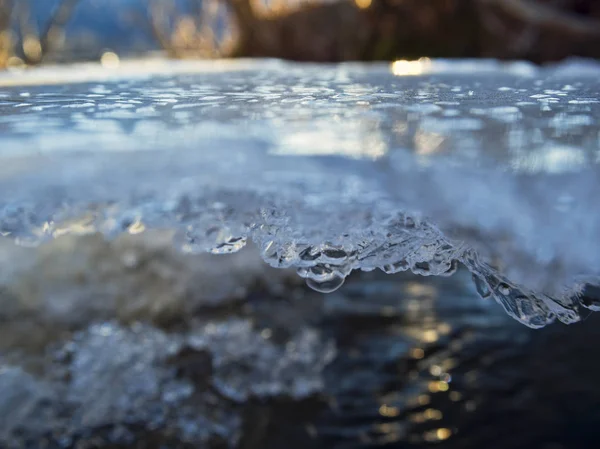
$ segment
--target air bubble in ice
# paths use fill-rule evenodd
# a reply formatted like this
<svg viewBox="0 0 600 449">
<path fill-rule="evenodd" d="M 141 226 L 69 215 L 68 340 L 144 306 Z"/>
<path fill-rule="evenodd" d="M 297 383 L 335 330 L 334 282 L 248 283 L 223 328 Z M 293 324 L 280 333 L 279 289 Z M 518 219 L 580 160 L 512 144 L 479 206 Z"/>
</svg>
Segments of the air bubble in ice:
<svg viewBox="0 0 600 449">
<path fill-rule="evenodd" d="M 458 262 L 456 259 L 452 259 L 447 270 L 440 274 L 442 276 L 452 276 L 458 269 Z"/>
<path fill-rule="evenodd" d="M 429 263 L 427 262 L 416 262 L 412 269 L 413 273 L 418 274 L 424 276 L 428 276 L 432 274 L 431 268 Z"/>
<path fill-rule="evenodd" d="M 334 274 L 326 280 L 321 281 L 310 278 L 310 277 L 306 278 L 306 284 L 312 289 L 318 292 L 325 293 L 330 293 L 336 290 L 342 286 L 345 280 L 345 278 L 337 274 Z"/>
<path fill-rule="evenodd" d="M 242 249 L 246 244 L 248 240 L 244 237 L 231 237 L 224 242 L 217 245 L 209 251 L 213 254 L 225 254 L 234 253 Z"/>
<path fill-rule="evenodd" d="M 384 265 L 381 269 L 387 274 L 393 274 L 401 271 L 405 271 L 409 269 L 411 265 L 404 259 L 392 264 L 390 264 Z"/>
<path fill-rule="evenodd" d="M 317 259 L 318 259 L 321 254 L 317 249 L 311 246 L 309 246 L 309 247 L 300 252 L 299 257 L 302 261 L 313 261 Z"/>
<path fill-rule="evenodd" d="M 342 249 L 330 246 L 323 249 L 321 259 L 323 262 L 335 264 L 341 264 L 345 262 L 348 258 L 348 254 Z"/>
<path fill-rule="evenodd" d="M 503 295 L 508 295 L 511 293 L 511 289 L 509 285 L 505 283 L 500 283 L 498 287 L 499 292 Z"/>
</svg>

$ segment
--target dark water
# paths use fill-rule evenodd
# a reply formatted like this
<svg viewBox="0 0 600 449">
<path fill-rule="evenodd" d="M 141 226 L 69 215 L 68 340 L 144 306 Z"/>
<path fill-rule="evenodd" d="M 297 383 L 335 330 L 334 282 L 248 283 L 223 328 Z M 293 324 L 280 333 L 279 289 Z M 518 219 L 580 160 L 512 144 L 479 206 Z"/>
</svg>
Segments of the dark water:
<svg viewBox="0 0 600 449">
<path fill-rule="evenodd" d="M 286 420 L 294 421 L 296 413 L 289 411 L 283 426 L 281 417 L 275 418 L 265 433 L 265 443 L 255 447 L 377 448 L 381 447 L 500 448 L 595 448 L 600 431 L 600 389 L 598 385 L 598 350 L 594 345 L 600 335 L 598 318 L 594 316 L 574 326 L 555 325 L 535 332 L 507 319 L 497 305 L 488 303 L 475 297 L 465 281 L 374 277 L 371 281 L 355 280 L 342 294 L 325 299 L 330 309 L 322 322 L 339 344 L 339 356 L 327 370 L 328 405 L 312 416 L 305 417 L 309 425 L 303 434 Z"/>
<path fill-rule="evenodd" d="M 33 355 L 22 347 L 1 353 L 0 378 L 0 406 L 5 412 L 12 401 L 13 414 L 4 414 L 3 420 L 24 420 L 4 447 L 49 448 L 238 448 L 243 449 L 366 448 L 561 449 L 595 448 L 600 434 L 600 389 L 598 385 L 600 318 L 591 314 L 583 322 L 568 326 L 557 323 L 540 330 L 531 330 L 507 316 L 497 303 L 477 297 L 467 272 L 460 271 L 449 279 L 375 272 L 352 275 L 342 289 L 326 296 L 311 291 L 291 276 L 274 289 L 272 284 L 278 270 L 266 270 L 266 277 L 254 281 L 243 298 L 202 307 L 188 315 L 146 326 L 120 317 L 121 324 L 86 325 L 83 313 L 74 325 L 80 332 L 50 330 L 45 356 Z M 166 359 L 144 357 L 178 341 L 187 332 L 195 332 L 207 323 L 223 331 L 222 338 L 212 338 L 205 350 L 182 345 Z M 143 284 L 114 279 L 108 283 L 119 292 L 132 287 L 142 297 L 149 277 L 163 276 L 150 265 L 158 261 L 149 259 L 140 266 L 146 276 Z M 40 386 L 26 380 L 29 375 L 53 385 L 31 412 L 23 413 L 26 395 Z M 18 359 L 27 373 L 16 379 L 11 394 L 2 378 Z M 260 342 L 231 322 L 250 323 L 270 344 Z M 147 400 L 153 375 L 162 380 L 160 400 Z M 78 280 L 79 295 L 89 295 L 95 281 L 89 277 Z M 172 381 L 187 381 L 194 391 L 186 397 Z M 1 322 L 5 340 L 10 330 L 5 307 Z M 40 435 L 26 425 L 35 418 L 39 426 L 47 429 Z M 44 320 L 38 316 L 30 332 L 43 332 Z M 336 358 L 320 357 L 331 348 L 325 342 L 335 344 Z M 185 270 L 158 252 L 153 259 L 166 258 L 161 263 Z M 318 337 L 299 338 L 307 329 L 318 332 Z M 96 311 L 93 322 L 110 317 Z M 165 394 L 179 391 L 180 399 Z M 104 277 L 100 263 L 94 268 Z M 194 291 L 184 293 L 191 302 Z M 231 356 L 231 364 L 218 362 Z M 278 358 L 288 360 L 280 366 Z M 7 290 L 0 292 L 6 300 Z"/>
</svg>

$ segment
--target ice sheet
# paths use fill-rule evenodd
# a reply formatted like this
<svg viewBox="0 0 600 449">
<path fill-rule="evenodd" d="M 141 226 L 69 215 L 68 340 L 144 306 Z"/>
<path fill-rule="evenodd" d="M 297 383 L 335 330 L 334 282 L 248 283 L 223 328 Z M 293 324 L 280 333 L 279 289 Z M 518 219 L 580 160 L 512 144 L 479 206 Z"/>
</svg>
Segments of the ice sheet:
<svg viewBox="0 0 600 449">
<path fill-rule="evenodd" d="M 313 288 L 326 292 L 339 288 L 350 271 L 380 269 L 390 273 L 409 269 L 423 275 L 450 275 L 461 262 L 473 273 L 479 293 L 496 299 L 511 316 L 532 327 L 540 327 L 557 318 L 565 322 L 578 321 L 581 289 L 600 280 L 600 210 L 597 198 L 600 188 L 600 67 L 594 63 L 572 62 L 549 68 L 537 68 L 523 63 L 419 61 L 391 64 L 296 65 L 274 61 L 200 63 L 126 64 L 114 72 L 88 65 L 1 75 L 0 81 L 0 233 L 22 244 L 36 244 L 67 233 L 101 232 L 110 237 L 123 232 L 138 233 L 152 227 L 173 230 L 176 244 L 186 251 L 234 252 L 251 240 L 261 248 L 264 260 L 276 267 L 295 267 Z"/>
</svg>

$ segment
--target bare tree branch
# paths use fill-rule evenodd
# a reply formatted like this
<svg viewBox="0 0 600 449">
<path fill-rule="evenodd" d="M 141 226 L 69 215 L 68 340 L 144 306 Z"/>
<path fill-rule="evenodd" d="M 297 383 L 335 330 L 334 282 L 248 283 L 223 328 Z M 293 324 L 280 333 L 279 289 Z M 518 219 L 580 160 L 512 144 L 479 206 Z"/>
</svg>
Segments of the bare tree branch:
<svg viewBox="0 0 600 449">
<path fill-rule="evenodd" d="M 569 14 L 554 7 L 535 2 L 520 0 L 481 0 L 482 4 L 492 6 L 498 11 L 500 11 L 533 26 L 546 27 L 550 27 L 571 35 L 586 37 L 595 37 L 600 36 L 600 29 L 598 20 L 591 19 L 586 17 L 580 17 L 573 14 Z"/>
<path fill-rule="evenodd" d="M 539 62 L 558 60 L 572 55 L 597 57 L 600 44 L 600 22 L 597 18 L 575 14 L 550 2 L 546 3 L 528 0 L 478 0 L 476 4 L 483 31 L 484 55 L 503 58 L 524 58 Z"/>
<path fill-rule="evenodd" d="M 32 65 L 40 63 L 47 54 L 55 51 L 58 43 L 60 34 L 64 29 L 70 19 L 79 0 L 62 0 L 53 11 L 44 28 L 39 32 L 32 17 L 28 0 L 19 0 L 16 6 L 18 19 L 17 28 L 19 32 L 24 61 L 28 64 Z"/>
<path fill-rule="evenodd" d="M 11 22 L 12 12 L 14 8 L 13 0 L 0 0 L 0 68 L 6 65 L 13 51 L 13 43 L 11 37 Z"/>
<path fill-rule="evenodd" d="M 190 8 L 186 10 L 178 10 L 172 2 L 165 2 L 165 0 L 150 0 L 147 19 L 143 25 L 158 44 L 169 56 L 177 58 L 196 57 L 214 57 L 228 55 L 226 48 L 228 43 L 218 39 L 216 31 L 220 12 L 223 4 L 222 0 L 188 0 L 187 6 Z"/>
<path fill-rule="evenodd" d="M 54 46 L 57 41 L 57 35 L 64 29 L 71 17 L 79 1 L 80 0 L 62 0 L 52 13 L 52 15 L 45 28 L 40 35 L 40 43 L 42 51 L 42 55 L 45 55 L 54 49 Z"/>
<path fill-rule="evenodd" d="M 160 47 L 171 57 L 178 57 L 177 51 L 172 44 L 169 32 L 170 26 L 165 9 L 164 1 L 158 0 L 150 0 L 148 7 L 148 29 L 153 38 L 154 38 Z"/>
<path fill-rule="evenodd" d="M 0 32 L 8 30 L 10 26 L 10 21 L 13 8 L 13 0 L 0 0 Z"/>
</svg>

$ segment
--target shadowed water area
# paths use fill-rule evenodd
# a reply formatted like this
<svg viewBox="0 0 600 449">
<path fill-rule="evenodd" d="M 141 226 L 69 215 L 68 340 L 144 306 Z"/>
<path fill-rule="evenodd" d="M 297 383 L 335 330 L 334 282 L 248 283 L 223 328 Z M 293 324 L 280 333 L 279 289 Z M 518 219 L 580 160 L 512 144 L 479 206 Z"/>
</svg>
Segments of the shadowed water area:
<svg viewBox="0 0 600 449">
<path fill-rule="evenodd" d="M 325 295 L 307 289 L 293 272 L 265 267 L 255 250 L 245 249 L 235 255 L 180 256 L 155 237 L 148 243 L 137 237 L 120 238 L 109 244 L 96 236 L 74 240 L 61 238 L 41 252 L 4 246 L 2 251 L 26 263 L 12 279 L 2 281 L 0 400 L 0 437 L 6 447 L 95 448 L 160 447 L 321 448 L 439 447 L 448 448 L 592 448 L 598 436 L 600 397 L 597 386 L 598 352 L 593 343 L 599 337 L 597 316 L 570 326 L 557 324 L 535 331 L 513 321 L 493 300 L 479 298 L 465 269 L 448 278 L 426 278 L 410 274 L 386 275 L 380 272 L 353 274 L 341 290 Z"/>
<path fill-rule="evenodd" d="M 73 70 L 48 68 L 0 76 L 0 312 L 0 416 L 0 440 L 12 447 L 137 447 L 425 447 L 572 448 L 593 446 L 600 399 L 595 383 L 595 311 L 598 307 L 600 213 L 596 206 L 600 156 L 600 68 L 593 63 L 573 62 L 543 69 L 520 63 L 420 61 L 382 65 L 298 65 L 271 61 L 124 65 L 113 71 L 86 64 Z M 537 332 L 512 319 L 534 328 L 562 321 Z"/>
</svg>

